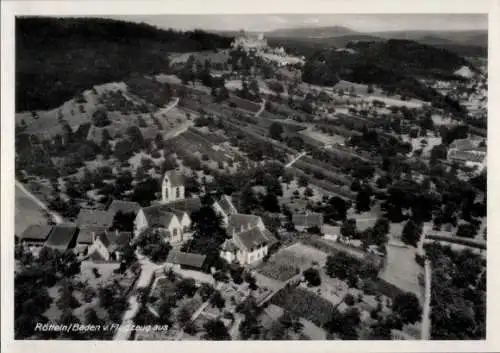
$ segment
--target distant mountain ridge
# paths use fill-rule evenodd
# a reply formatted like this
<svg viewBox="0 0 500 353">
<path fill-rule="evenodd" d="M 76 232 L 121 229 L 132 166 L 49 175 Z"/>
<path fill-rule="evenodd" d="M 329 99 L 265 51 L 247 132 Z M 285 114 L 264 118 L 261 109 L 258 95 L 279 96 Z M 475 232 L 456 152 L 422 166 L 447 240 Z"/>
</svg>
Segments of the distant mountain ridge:
<svg viewBox="0 0 500 353">
<path fill-rule="evenodd" d="M 450 31 L 414 30 L 390 31 L 368 32 L 364 32 L 353 30 L 347 27 L 339 26 L 307 27 L 286 28 L 265 32 L 266 37 L 273 38 L 310 39 L 324 40 L 347 36 L 354 38 L 357 36 L 364 37 L 368 36 L 378 40 L 385 39 L 402 39 L 413 40 L 425 44 L 433 45 L 438 44 L 448 44 L 469 45 L 487 47 L 488 43 L 488 34 L 487 30 L 472 30 Z"/>
</svg>

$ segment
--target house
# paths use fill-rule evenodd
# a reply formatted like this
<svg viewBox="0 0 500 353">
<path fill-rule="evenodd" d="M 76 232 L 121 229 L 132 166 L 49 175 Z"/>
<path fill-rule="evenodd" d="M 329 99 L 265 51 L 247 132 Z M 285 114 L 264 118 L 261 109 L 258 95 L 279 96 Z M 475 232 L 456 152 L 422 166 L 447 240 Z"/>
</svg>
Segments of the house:
<svg viewBox="0 0 500 353">
<path fill-rule="evenodd" d="M 183 199 L 167 203 L 162 203 L 158 205 L 164 205 L 169 207 L 170 208 L 184 211 L 190 214 L 197 211 L 201 209 L 202 205 L 202 200 L 198 197 L 192 197 L 194 198 Z"/>
<path fill-rule="evenodd" d="M 166 203 L 173 202 L 179 200 L 183 200 L 185 197 L 185 190 L 184 181 L 183 177 L 174 171 L 167 171 L 164 176 L 162 183 L 162 202 Z"/>
<path fill-rule="evenodd" d="M 76 241 L 76 250 L 81 253 L 86 253 L 89 246 L 93 244 L 95 239 L 101 235 L 106 233 L 106 228 L 101 226 L 84 226 L 80 227 Z"/>
<path fill-rule="evenodd" d="M 63 223 L 55 226 L 49 235 L 45 243 L 45 247 L 64 252 L 75 247 L 78 231 L 77 225 L 70 223 Z"/>
<path fill-rule="evenodd" d="M 226 195 L 222 195 L 219 200 L 215 201 L 212 206 L 215 212 L 221 216 L 223 221 L 223 225 L 228 225 L 229 219 L 230 216 L 238 213 L 236 208 L 232 202 L 230 196 Z"/>
<path fill-rule="evenodd" d="M 142 208 L 141 207 L 138 203 L 129 201 L 117 200 L 113 200 L 109 206 L 107 210 L 114 217 L 119 212 L 121 212 L 125 214 L 130 213 L 134 213 L 132 214 L 137 215 L 138 211 Z"/>
<path fill-rule="evenodd" d="M 235 49 L 241 49 L 247 52 L 259 52 L 267 48 L 268 46 L 267 40 L 265 39 L 263 33 L 256 36 L 247 35 L 242 29 L 237 37 L 236 35 L 235 40 L 231 43 L 231 47 Z"/>
<path fill-rule="evenodd" d="M 476 167 L 478 172 L 482 172 L 486 167 L 487 162 L 485 153 L 479 152 L 472 150 L 468 151 L 456 150 L 450 150 L 448 153 L 448 159 L 455 162 L 462 164 L 469 167 Z"/>
<path fill-rule="evenodd" d="M 102 233 L 95 237 L 92 244 L 88 250 L 88 259 L 97 262 L 120 261 L 121 257 L 120 249 L 131 241 L 132 237 L 132 232 L 117 232 Z"/>
<path fill-rule="evenodd" d="M 201 254 L 191 253 L 176 251 L 170 251 L 166 261 L 167 263 L 180 268 L 200 271 L 204 269 L 205 259 L 206 261 L 206 256 Z"/>
<path fill-rule="evenodd" d="M 93 227 L 103 227 L 107 229 L 112 225 L 113 221 L 114 215 L 107 211 L 103 210 L 84 209 L 80 209 L 76 222 L 77 226 L 82 227 L 88 226 Z"/>
<path fill-rule="evenodd" d="M 305 213 L 300 213 L 293 214 L 292 218 L 292 222 L 294 223 L 296 229 L 300 231 L 304 231 L 311 227 L 317 227 L 321 229 L 323 225 L 323 215 L 320 213 L 316 213 L 309 212 Z"/>
<path fill-rule="evenodd" d="M 31 225 L 21 234 L 20 239 L 21 244 L 29 246 L 43 246 L 52 231 L 54 227 L 53 226 L 34 224 L 36 225 Z"/>
<path fill-rule="evenodd" d="M 138 213 L 134 222 L 135 236 L 139 235 L 144 230 L 148 228 L 154 228 L 159 229 L 165 233 L 166 240 L 172 243 L 180 243 L 190 238 L 191 234 L 187 233 L 191 225 L 191 220 L 187 212 L 177 209 L 173 209 L 168 205 L 158 205 L 142 208 Z"/>
<path fill-rule="evenodd" d="M 261 218 L 255 215 L 239 214 L 234 214 L 229 217 L 227 229 L 228 234 L 232 237 L 225 241 L 220 252 L 220 256 L 230 263 L 237 262 L 243 265 L 247 265 L 256 263 L 260 261 L 268 254 L 270 247 L 277 242 L 276 238 L 265 227 Z"/>
</svg>

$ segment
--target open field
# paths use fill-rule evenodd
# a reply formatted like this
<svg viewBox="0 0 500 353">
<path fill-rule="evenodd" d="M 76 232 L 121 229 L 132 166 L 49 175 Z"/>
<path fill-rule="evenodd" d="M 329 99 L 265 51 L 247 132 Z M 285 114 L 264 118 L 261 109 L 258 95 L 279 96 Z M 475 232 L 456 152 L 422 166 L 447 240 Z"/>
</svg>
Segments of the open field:
<svg viewBox="0 0 500 353">
<path fill-rule="evenodd" d="M 47 224 L 48 217 L 46 212 L 27 195 L 25 194 L 23 190 L 16 186 L 15 189 L 15 233 L 19 236 L 24 232 L 29 225 L 36 224 Z"/>
<path fill-rule="evenodd" d="M 418 281 L 418 276 L 421 271 L 421 269 L 415 260 L 415 248 L 407 248 L 389 244 L 387 247 L 387 253 L 386 264 L 379 274 L 379 277 L 388 282 L 405 291 L 415 293 L 419 298 L 422 292 Z"/>
</svg>

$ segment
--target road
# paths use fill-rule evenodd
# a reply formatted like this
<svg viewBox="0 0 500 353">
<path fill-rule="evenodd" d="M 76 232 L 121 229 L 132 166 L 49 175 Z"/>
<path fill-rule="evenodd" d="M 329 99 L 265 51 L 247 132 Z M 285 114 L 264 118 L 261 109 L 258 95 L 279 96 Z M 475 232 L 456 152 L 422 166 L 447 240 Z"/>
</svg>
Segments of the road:
<svg viewBox="0 0 500 353">
<path fill-rule="evenodd" d="M 290 167 L 297 161 L 301 158 L 306 155 L 306 152 L 303 152 L 301 153 L 295 158 L 290 162 L 284 166 L 286 167 L 284 168 L 288 168 Z"/>
<path fill-rule="evenodd" d="M 424 269 L 425 267 L 425 298 L 422 316 L 421 337 L 422 340 L 430 340 L 430 331 L 431 327 L 430 316 L 431 309 L 430 305 L 431 301 L 431 266 L 429 260 L 425 260 Z"/>
<path fill-rule="evenodd" d="M 147 288 L 155 271 L 159 268 L 161 268 L 161 265 L 156 265 L 146 260 L 142 259 L 138 261 L 141 264 L 142 270 L 139 278 L 136 283 L 128 300 L 129 307 L 125 312 L 122 318 L 122 322 L 113 339 L 116 340 L 128 340 L 132 332 L 131 329 L 131 325 L 133 325 L 133 321 L 139 310 L 140 306 L 136 292 L 137 288 Z"/>
<path fill-rule="evenodd" d="M 163 137 L 165 138 L 163 139 L 170 139 L 175 137 L 183 133 L 188 130 L 189 127 L 193 126 L 193 122 L 188 120 L 189 121 L 186 121 L 182 124 L 174 129 L 169 130 Z M 180 99 L 178 96 L 170 105 L 162 109 L 159 113 L 162 114 L 166 114 L 171 110 L 175 108 L 179 103 Z"/>
<path fill-rule="evenodd" d="M 266 101 L 264 98 L 261 103 L 261 107 L 260 107 L 259 111 L 256 112 L 254 116 L 256 117 L 260 116 L 260 115 L 265 109 Z"/>
<path fill-rule="evenodd" d="M 64 222 L 64 218 L 59 214 L 49 209 L 45 203 L 40 200 L 28 190 L 25 187 L 22 183 L 16 180 L 16 188 L 22 192 L 27 196 L 41 208 L 50 214 L 55 223 L 59 224 Z"/>
</svg>

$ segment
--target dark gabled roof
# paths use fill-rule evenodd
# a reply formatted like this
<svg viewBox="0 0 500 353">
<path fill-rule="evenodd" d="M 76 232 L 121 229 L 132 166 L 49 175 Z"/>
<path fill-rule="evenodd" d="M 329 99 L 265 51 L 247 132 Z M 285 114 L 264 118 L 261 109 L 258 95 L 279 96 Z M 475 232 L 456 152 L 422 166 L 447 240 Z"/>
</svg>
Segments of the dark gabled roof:
<svg viewBox="0 0 500 353">
<path fill-rule="evenodd" d="M 232 214 L 229 218 L 227 229 L 228 233 L 232 234 L 234 230 L 237 233 L 250 229 L 256 226 L 261 218 L 259 216 L 248 214 Z"/>
<path fill-rule="evenodd" d="M 104 234 L 100 235 L 99 238 L 104 245 L 108 250 L 108 251 L 112 252 L 123 246 L 127 244 L 131 241 L 132 237 L 132 232 L 111 232 Z"/>
<path fill-rule="evenodd" d="M 171 208 L 166 205 L 157 205 L 144 208 L 143 209 L 144 214 L 148 223 L 149 227 L 163 227 L 167 228 L 172 220 L 176 215 L 171 210 Z"/>
<path fill-rule="evenodd" d="M 47 240 L 45 246 L 55 249 L 64 251 L 67 250 L 77 233 L 78 229 L 75 224 L 59 224 L 54 227 Z"/>
<path fill-rule="evenodd" d="M 80 227 L 80 228 L 77 239 L 77 244 L 91 244 L 92 242 L 92 234 L 95 233 L 96 237 L 101 235 L 105 233 L 106 228 L 105 227 L 93 226 L 83 226 L 85 227 Z"/>
<path fill-rule="evenodd" d="M 225 213 L 228 215 L 232 214 L 237 213 L 237 211 L 231 200 L 230 196 L 227 195 L 223 195 L 218 201 L 218 203 Z"/>
<path fill-rule="evenodd" d="M 35 224 L 37 225 L 30 225 L 22 234 L 20 238 L 22 240 L 33 240 L 44 241 L 46 240 L 53 229 L 53 226 L 45 225 L 41 225 Z"/>
<path fill-rule="evenodd" d="M 171 185 L 175 187 L 178 186 L 183 186 L 184 184 L 184 180 L 183 176 L 174 171 L 168 171 L 165 173 L 165 177 L 170 181 Z"/>
<path fill-rule="evenodd" d="M 202 267 L 205 261 L 206 257 L 205 255 L 175 251 L 170 251 L 167 258 L 166 262 L 176 264 L 193 267 L 200 268 Z"/>
<path fill-rule="evenodd" d="M 262 246 L 270 243 L 271 239 L 266 236 L 263 231 L 261 231 L 257 226 L 251 229 L 238 234 L 233 237 L 237 246 L 243 247 L 243 249 L 248 251 L 254 248 Z"/>
<path fill-rule="evenodd" d="M 114 215 L 119 212 L 126 213 L 132 213 L 136 214 L 140 209 L 141 207 L 138 203 L 129 201 L 117 200 L 113 200 L 109 207 L 108 208 L 108 212 L 112 213 Z"/>
<path fill-rule="evenodd" d="M 92 226 L 96 226 L 108 228 L 112 225 L 114 215 L 108 211 L 100 210 L 84 209 L 80 209 L 80 211 L 77 218 L 76 223 L 79 227 Z"/>
<path fill-rule="evenodd" d="M 227 239 L 223 244 L 221 248 L 224 252 L 225 251 L 233 253 L 237 251 L 238 249 L 238 247 L 232 239 Z"/>
<path fill-rule="evenodd" d="M 162 205 L 172 209 L 173 209 L 185 211 L 189 213 L 192 213 L 201 209 L 202 205 L 201 199 L 198 197 L 193 197 L 195 198 L 191 198 L 175 201 Z"/>
<path fill-rule="evenodd" d="M 90 123 L 82 123 L 84 124 L 80 124 L 76 130 L 73 136 L 77 139 L 82 140 L 86 140 L 88 136 L 90 130 L 92 126 L 92 124 Z"/>
<path fill-rule="evenodd" d="M 107 261 L 101 254 L 99 251 L 95 250 L 89 254 L 88 259 L 92 260 L 93 261 Z"/>
<path fill-rule="evenodd" d="M 292 219 L 293 222 L 295 226 L 311 227 L 314 226 L 321 227 L 323 224 L 323 215 L 320 213 L 304 213 L 302 214 L 293 214 Z"/>
</svg>

